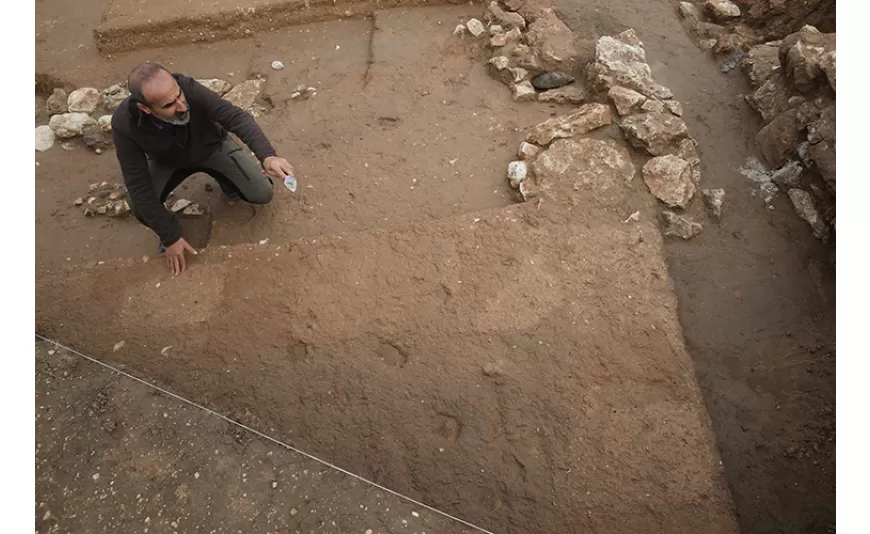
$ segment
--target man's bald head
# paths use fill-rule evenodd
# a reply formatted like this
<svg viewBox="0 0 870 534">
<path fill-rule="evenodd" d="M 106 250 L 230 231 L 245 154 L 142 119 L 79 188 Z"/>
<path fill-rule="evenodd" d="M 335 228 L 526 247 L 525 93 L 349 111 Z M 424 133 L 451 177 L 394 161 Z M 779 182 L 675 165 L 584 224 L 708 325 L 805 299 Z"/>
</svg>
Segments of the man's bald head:
<svg viewBox="0 0 870 534">
<path fill-rule="evenodd" d="M 171 73 L 161 65 L 155 63 L 147 62 L 138 65 L 134 67 L 128 76 L 127 83 L 127 87 L 135 101 L 149 106 L 149 102 L 143 92 L 143 88 L 150 82 L 161 76 L 166 76 L 171 77 Z"/>
<path fill-rule="evenodd" d="M 128 89 L 131 93 L 131 97 L 141 111 L 155 116 L 164 121 L 180 125 L 186 124 L 189 120 L 189 110 L 185 96 L 175 79 L 170 72 L 159 64 L 149 62 L 138 65 L 132 70 L 128 77 Z"/>
</svg>

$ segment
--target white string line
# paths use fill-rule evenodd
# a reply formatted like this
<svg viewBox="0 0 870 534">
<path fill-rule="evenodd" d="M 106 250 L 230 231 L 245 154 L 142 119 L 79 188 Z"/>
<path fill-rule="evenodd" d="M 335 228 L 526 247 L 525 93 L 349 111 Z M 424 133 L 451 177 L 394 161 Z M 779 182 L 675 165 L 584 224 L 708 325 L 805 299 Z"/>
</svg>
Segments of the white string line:
<svg viewBox="0 0 870 534">
<path fill-rule="evenodd" d="M 462 524 L 485 534 L 495 534 L 490 531 L 397 492 L 365 478 L 296 448 L 264 433 L 243 424 L 215 411 L 128 373 L 111 365 L 86 355 L 78 351 L 38 334 L 34 334 L 39 338 L 106 368 L 113 372 L 134 380 L 146 386 L 208 413 L 219 418 L 303 456 L 381 490 L 454 521 Z"/>
</svg>

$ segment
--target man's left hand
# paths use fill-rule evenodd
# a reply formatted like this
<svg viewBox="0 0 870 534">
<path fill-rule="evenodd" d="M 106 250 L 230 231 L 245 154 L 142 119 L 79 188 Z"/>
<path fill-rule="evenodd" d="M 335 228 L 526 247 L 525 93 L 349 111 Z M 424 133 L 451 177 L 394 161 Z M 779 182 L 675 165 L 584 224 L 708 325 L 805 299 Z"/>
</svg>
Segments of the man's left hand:
<svg viewBox="0 0 870 534">
<path fill-rule="evenodd" d="M 264 169 L 269 175 L 282 181 L 287 176 L 294 176 L 295 171 L 293 167 L 286 159 L 276 156 L 269 156 L 263 162 Z"/>
</svg>

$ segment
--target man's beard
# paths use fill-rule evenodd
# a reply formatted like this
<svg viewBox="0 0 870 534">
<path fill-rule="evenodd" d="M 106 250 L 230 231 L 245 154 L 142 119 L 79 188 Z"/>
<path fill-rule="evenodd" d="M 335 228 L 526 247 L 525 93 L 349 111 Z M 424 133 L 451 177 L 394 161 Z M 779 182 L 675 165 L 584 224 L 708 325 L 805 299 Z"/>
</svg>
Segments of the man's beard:
<svg viewBox="0 0 870 534">
<path fill-rule="evenodd" d="M 183 113 L 177 113 L 170 119 L 166 119 L 160 118 L 160 120 L 174 125 L 183 126 L 188 124 L 190 120 L 190 110 Z"/>
</svg>

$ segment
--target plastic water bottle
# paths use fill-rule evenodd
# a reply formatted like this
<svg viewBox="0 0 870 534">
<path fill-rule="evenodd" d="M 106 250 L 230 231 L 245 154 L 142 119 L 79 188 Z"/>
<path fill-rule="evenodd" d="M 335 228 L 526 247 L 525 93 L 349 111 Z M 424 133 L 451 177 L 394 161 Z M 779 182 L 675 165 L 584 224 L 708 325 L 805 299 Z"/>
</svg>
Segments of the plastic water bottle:
<svg viewBox="0 0 870 534">
<path fill-rule="evenodd" d="M 297 183 L 296 179 L 292 176 L 287 175 L 284 179 L 284 184 L 286 188 L 292 192 L 296 192 L 297 188 Z"/>
</svg>

